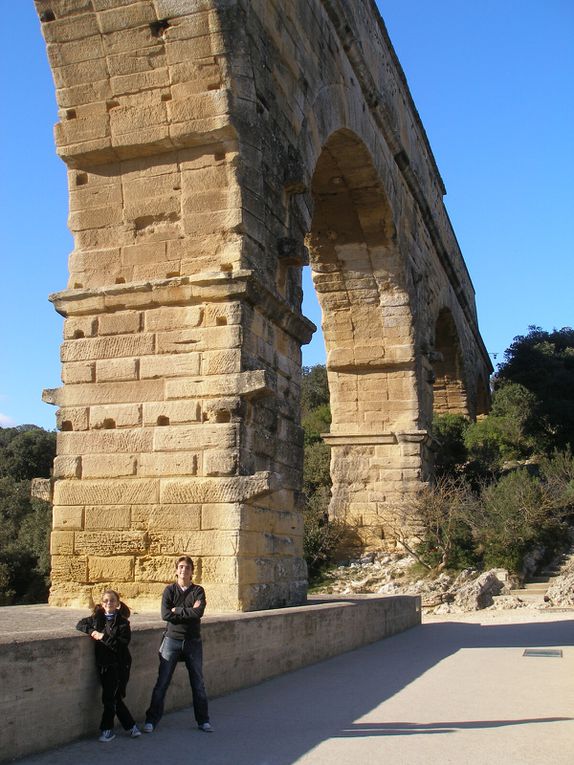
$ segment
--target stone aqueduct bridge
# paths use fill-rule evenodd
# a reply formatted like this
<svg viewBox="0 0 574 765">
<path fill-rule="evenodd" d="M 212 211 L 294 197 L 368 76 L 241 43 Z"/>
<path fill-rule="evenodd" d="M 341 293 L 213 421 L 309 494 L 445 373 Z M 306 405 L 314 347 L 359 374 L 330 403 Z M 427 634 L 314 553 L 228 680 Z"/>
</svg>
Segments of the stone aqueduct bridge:
<svg viewBox="0 0 574 765">
<path fill-rule="evenodd" d="M 53 605 L 87 605 L 106 583 L 118 587 L 131 605 L 153 605 L 173 571 L 173 554 L 194 555 L 213 610 L 249 610 L 302 602 L 307 594 L 299 499 L 302 471 L 302 431 L 299 424 L 301 350 L 316 327 L 301 314 L 301 267 L 309 261 L 322 312 L 332 410 L 332 516 L 348 520 L 365 547 L 388 544 L 393 515 L 432 470 L 428 432 L 433 411 L 479 413 L 487 410 L 490 364 L 478 331 L 473 289 L 442 201 L 445 191 L 403 74 L 373 0 L 35 0 L 56 85 L 60 121 L 56 127 L 57 150 L 68 168 L 71 231 L 75 242 L 67 288 L 51 298 L 64 323 L 63 388 L 45 392 L 45 400 L 58 405 L 58 457 L 54 460 Z"/>
</svg>

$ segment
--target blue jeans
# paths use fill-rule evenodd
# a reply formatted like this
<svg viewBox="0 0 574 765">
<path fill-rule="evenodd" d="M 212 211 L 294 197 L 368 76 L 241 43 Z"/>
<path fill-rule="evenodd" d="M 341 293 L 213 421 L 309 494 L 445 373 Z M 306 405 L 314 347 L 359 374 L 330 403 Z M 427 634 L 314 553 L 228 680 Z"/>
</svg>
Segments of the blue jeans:
<svg viewBox="0 0 574 765">
<path fill-rule="evenodd" d="M 193 639 L 177 640 L 164 636 L 159 651 L 159 668 L 157 681 L 153 690 L 150 705 L 146 713 L 146 722 L 152 723 L 155 727 L 159 722 L 163 714 L 165 696 L 178 662 L 184 660 L 188 673 L 192 692 L 194 715 L 198 726 L 209 721 L 208 702 L 203 679 L 202 668 L 202 639 Z"/>
</svg>

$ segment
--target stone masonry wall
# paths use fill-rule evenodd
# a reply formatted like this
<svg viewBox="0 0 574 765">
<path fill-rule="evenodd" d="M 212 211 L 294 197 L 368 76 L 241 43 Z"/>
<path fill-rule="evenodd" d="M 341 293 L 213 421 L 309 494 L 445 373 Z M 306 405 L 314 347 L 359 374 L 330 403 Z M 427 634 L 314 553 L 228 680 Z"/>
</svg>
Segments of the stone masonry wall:
<svg viewBox="0 0 574 765">
<path fill-rule="evenodd" d="M 197 559 L 197 577 L 208 589 L 211 608 L 249 610 L 303 602 L 306 590 L 300 509 L 303 440 L 299 420 L 302 344 L 308 342 L 315 327 L 301 315 L 301 266 L 310 263 L 322 310 L 333 418 L 331 435 L 333 487 L 331 514 L 352 524 L 361 545 L 391 544 L 383 518 L 431 474 L 428 431 L 434 409 L 473 413 L 490 366 L 477 329 L 472 286 L 442 203 L 443 185 L 392 47 L 372 0 L 135 0 L 35 0 L 55 81 L 60 118 L 55 133 L 58 152 L 69 168 L 70 226 L 74 239 L 68 288 L 51 298 L 64 319 L 61 389 L 46 392 L 45 399 L 58 406 L 58 455 L 54 466 L 53 604 L 87 604 L 108 584 L 139 605 L 151 604 L 172 576 L 174 556 L 185 552 Z"/>
</svg>

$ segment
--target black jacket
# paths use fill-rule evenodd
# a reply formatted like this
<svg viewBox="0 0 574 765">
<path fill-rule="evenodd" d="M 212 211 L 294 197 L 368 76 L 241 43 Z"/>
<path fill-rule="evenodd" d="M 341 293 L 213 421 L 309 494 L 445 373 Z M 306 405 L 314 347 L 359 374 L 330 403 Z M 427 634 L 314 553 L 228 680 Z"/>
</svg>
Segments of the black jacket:
<svg viewBox="0 0 574 765">
<path fill-rule="evenodd" d="M 93 631 L 104 632 L 104 637 L 100 640 L 94 640 L 96 664 L 99 668 L 113 666 L 119 667 L 122 672 L 129 674 L 129 669 L 131 665 L 131 657 L 128 647 L 131 637 L 131 630 L 129 620 L 117 612 L 113 620 L 106 620 L 103 609 L 98 609 L 94 614 L 79 621 L 76 625 L 76 629 L 88 635 Z"/>
<path fill-rule="evenodd" d="M 192 584 L 184 593 L 176 582 L 165 588 L 162 596 L 161 611 L 161 618 L 167 622 L 166 635 L 171 638 L 180 640 L 185 638 L 200 639 L 200 621 L 206 606 L 205 590 L 199 585 Z M 193 603 L 200 600 L 200 606 L 193 608 Z M 175 612 L 172 612 L 171 608 L 175 608 Z"/>
</svg>

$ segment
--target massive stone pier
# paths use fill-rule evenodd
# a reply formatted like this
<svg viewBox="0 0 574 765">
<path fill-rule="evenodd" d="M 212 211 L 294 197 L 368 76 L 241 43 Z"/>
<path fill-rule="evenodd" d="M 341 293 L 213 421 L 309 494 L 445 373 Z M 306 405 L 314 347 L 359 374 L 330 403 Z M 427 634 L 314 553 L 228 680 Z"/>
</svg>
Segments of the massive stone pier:
<svg viewBox="0 0 574 765">
<path fill-rule="evenodd" d="M 71 229 L 74 239 L 68 287 L 50 299 L 65 318 L 61 388 L 44 396 L 59 407 L 58 455 L 54 467 L 52 605 L 86 605 L 104 585 L 114 584 L 131 604 L 151 605 L 172 575 L 174 554 L 192 554 L 214 610 L 249 610 L 302 603 L 307 595 L 300 506 L 303 440 L 299 420 L 302 345 L 310 339 L 315 326 L 301 315 L 301 267 L 309 262 L 322 311 L 332 411 L 332 515 L 349 523 L 364 547 L 389 544 L 388 516 L 432 473 L 429 429 L 433 411 L 477 414 L 487 409 L 490 364 L 478 331 L 473 288 L 442 201 L 444 188 L 402 71 L 373 1 L 361 0 L 36 0 L 59 103 L 56 149 L 68 168 Z"/>
</svg>

